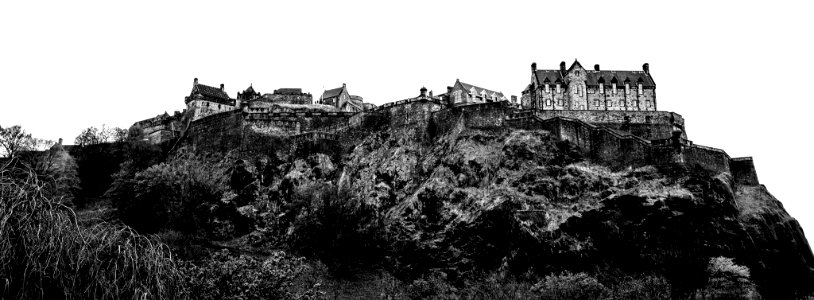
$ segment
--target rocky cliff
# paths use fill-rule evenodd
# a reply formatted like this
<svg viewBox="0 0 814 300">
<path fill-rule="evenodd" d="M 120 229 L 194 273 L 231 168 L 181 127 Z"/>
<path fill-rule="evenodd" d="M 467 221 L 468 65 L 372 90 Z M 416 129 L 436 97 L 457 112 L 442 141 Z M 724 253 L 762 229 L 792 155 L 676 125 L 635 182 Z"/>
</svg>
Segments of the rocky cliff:
<svg viewBox="0 0 814 300">
<path fill-rule="evenodd" d="M 791 298 L 809 293 L 814 283 L 814 258 L 800 226 L 763 186 L 737 185 L 728 173 L 715 174 L 699 166 L 672 165 L 650 166 L 613 171 L 585 160 L 571 143 L 555 140 L 544 130 L 479 130 L 457 127 L 432 137 L 414 128 L 376 132 L 344 152 L 289 157 L 289 162 L 280 166 L 281 176 L 272 187 L 273 193 L 291 203 L 307 198 L 313 201 L 297 212 L 286 231 L 296 246 L 307 240 L 328 240 L 321 251 L 323 257 L 355 258 L 380 264 L 402 278 L 417 278 L 428 272 L 442 272 L 451 280 L 496 271 L 504 275 L 545 274 L 564 271 L 609 274 L 660 274 L 670 281 L 674 290 L 687 291 L 702 288 L 709 280 L 708 266 L 712 258 L 725 257 L 749 269 L 746 276 L 764 298 Z M 330 219 L 340 226 L 328 226 Z"/>
</svg>

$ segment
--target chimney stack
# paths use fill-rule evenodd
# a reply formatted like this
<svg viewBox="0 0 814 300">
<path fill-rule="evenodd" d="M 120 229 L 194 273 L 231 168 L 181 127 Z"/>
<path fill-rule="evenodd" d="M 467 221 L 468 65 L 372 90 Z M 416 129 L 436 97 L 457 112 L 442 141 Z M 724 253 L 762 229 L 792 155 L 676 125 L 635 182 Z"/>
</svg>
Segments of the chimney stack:
<svg viewBox="0 0 814 300">
<path fill-rule="evenodd" d="M 194 83 L 192 84 L 197 85 L 198 83 L 198 78 L 194 78 Z"/>
<path fill-rule="evenodd" d="M 220 84 L 220 90 L 222 90 L 223 92 L 224 88 L 224 84 L 222 84 L 224 83 Z"/>
<path fill-rule="evenodd" d="M 600 66 L 599 64 L 595 64 L 594 66 L 594 70 L 596 71 L 600 71 Z"/>
<path fill-rule="evenodd" d="M 426 97 L 426 95 L 427 89 L 424 87 L 423 86 L 420 90 L 420 97 Z"/>
<path fill-rule="evenodd" d="M 345 82 L 344 84 L 343 82 L 342 87 L 345 88 L 346 86 Z"/>
<path fill-rule="evenodd" d="M 647 74 L 649 75 L 650 74 L 649 71 L 649 63 L 644 63 L 643 66 L 643 71 Z"/>
<path fill-rule="evenodd" d="M 564 61 L 563 60 L 560 64 L 560 70 L 564 75 L 566 68 L 566 62 Z"/>
<path fill-rule="evenodd" d="M 431 89 L 429 92 L 429 97 L 432 98 L 433 98 L 433 92 Z"/>
<path fill-rule="evenodd" d="M 531 65 L 531 68 L 532 72 L 535 72 L 537 69 L 536 61 L 535 63 L 534 61 Z"/>
</svg>

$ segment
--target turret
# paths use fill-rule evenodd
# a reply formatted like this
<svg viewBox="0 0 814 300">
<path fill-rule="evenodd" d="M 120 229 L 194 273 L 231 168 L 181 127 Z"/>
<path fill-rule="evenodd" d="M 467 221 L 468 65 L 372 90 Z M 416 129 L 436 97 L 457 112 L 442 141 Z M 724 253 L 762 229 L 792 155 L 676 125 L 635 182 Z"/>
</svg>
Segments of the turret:
<svg viewBox="0 0 814 300">
<path fill-rule="evenodd" d="M 420 97 L 426 97 L 427 89 L 424 87 L 423 86 L 420 90 Z"/>
</svg>

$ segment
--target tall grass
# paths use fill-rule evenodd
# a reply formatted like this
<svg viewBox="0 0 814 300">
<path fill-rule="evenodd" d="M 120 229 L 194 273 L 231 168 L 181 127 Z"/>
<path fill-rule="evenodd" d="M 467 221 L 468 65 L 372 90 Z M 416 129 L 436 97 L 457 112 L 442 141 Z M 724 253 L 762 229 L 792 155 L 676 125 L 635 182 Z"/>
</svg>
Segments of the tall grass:
<svg viewBox="0 0 814 300">
<path fill-rule="evenodd" d="M 80 227 L 72 210 L 58 201 L 43 188 L 48 185 L 34 171 L 4 164 L 0 166 L 0 299 L 155 299 L 178 298 L 182 296 L 181 276 L 167 247 L 155 241 L 134 232 L 127 227 L 117 226 L 102 223 L 89 227 Z"/>
</svg>

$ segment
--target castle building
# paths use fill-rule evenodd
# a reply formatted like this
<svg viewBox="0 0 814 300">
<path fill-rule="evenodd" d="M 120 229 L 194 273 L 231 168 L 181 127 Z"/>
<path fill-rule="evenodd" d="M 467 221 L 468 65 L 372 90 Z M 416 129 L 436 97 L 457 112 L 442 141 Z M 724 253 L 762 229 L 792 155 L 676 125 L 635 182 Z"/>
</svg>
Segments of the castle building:
<svg viewBox="0 0 814 300">
<path fill-rule="evenodd" d="M 448 100 L 451 105 L 470 103 L 479 103 L 492 102 L 505 101 L 509 100 L 502 93 L 461 82 L 458 78 L 452 87 L 448 87 L 448 92 L 444 95 Z"/>
<path fill-rule="evenodd" d="M 133 132 L 133 128 L 137 128 L 145 140 L 153 144 L 158 144 L 172 140 L 178 137 L 183 130 L 183 114 L 177 111 L 171 116 L 166 112 L 160 115 L 134 123 L 129 132 Z"/>
<path fill-rule="evenodd" d="M 194 78 L 193 87 L 189 96 L 185 97 L 185 104 L 187 105 L 187 109 L 192 115 L 192 120 L 196 120 L 212 114 L 233 110 L 236 108 L 236 103 L 235 99 L 231 99 L 225 91 L 222 83 L 220 88 L 199 84 L 197 78 Z"/>
<path fill-rule="evenodd" d="M 305 105 L 313 103 L 313 99 L 311 93 L 304 93 L 301 88 L 282 88 L 275 90 L 270 95 L 269 93 L 263 94 L 262 98 L 272 102 L 278 103 L 297 104 L 303 104 Z"/>
<path fill-rule="evenodd" d="M 366 107 L 370 107 L 370 105 L 364 105 L 362 97 L 349 94 L 345 82 L 341 87 L 324 91 L 317 103 L 334 106 L 343 112 L 357 112 L 364 111 Z"/>
<path fill-rule="evenodd" d="M 565 62 L 561 62 L 559 70 L 538 70 L 535 62 L 531 66 L 531 82 L 522 93 L 521 106 L 526 109 L 549 110 L 610 110 L 633 111 L 657 111 L 656 100 L 655 83 L 649 71 L 649 64 L 645 63 L 642 71 L 625 71 L 601 70 L 597 63 L 592 70 L 586 70 L 576 59 L 567 70 Z"/>
<path fill-rule="evenodd" d="M 252 85 L 250 83 L 250 85 L 247 89 L 242 92 L 238 92 L 237 95 L 236 99 L 240 101 L 240 103 L 245 103 L 249 101 L 254 100 L 261 97 L 260 93 L 259 93 L 254 90 Z"/>
</svg>

